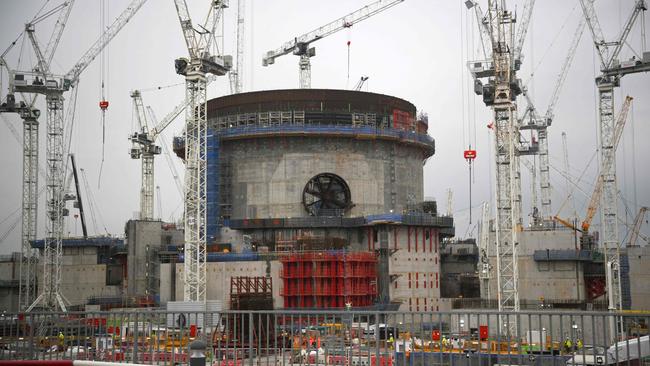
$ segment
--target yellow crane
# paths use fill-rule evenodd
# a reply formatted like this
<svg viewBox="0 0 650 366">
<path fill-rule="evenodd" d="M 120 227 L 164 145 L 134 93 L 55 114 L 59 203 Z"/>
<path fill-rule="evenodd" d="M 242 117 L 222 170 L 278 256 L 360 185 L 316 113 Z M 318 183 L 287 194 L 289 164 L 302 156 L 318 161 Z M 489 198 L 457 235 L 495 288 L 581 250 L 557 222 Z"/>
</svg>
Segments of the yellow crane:
<svg viewBox="0 0 650 366">
<path fill-rule="evenodd" d="M 603 178 L 599 173 L 598 178 L 587 207 L 585 218 L 582 222 L 580 228 L 577 227 L 567 220 L 561 218 L 557 215 L 554 216 L 554 219 L 572 230 L 580 231 L 584 234 L 587 234 L 598 207 L 603 188 Z M 620 140 L 631 104 L 633 99 L 631 96 L 627 96 L 619 114 L 616 123 L 612 142 L 614 151 L 616 149 Z"/>
<path fill-rule="evenodd" d="M 641 207 L 636 217 L 633 225 L 631 229 L 631 234 L 628 246 L 635 246 L 637 240 L 639 236 L 642 236 L 646 243 L 648 239 L 644 237 L 640 234 L 641 228 L 642 223 L 646 213 L 650 208 L 643 206 L 645 207 Z"/>
</svg>

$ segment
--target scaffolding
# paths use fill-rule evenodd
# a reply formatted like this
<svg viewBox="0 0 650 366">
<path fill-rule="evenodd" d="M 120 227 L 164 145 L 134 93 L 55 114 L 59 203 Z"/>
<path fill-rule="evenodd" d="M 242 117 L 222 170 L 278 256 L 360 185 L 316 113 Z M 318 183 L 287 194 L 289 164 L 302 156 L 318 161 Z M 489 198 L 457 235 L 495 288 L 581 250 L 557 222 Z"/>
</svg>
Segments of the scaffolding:
<svg viewBox="0 0 650 366">
<path fill-rule="evenodd" d="M 281 258 L 282 268 L 280 275 L 283 282 L 282 294 L 285 308 L 326 308 L 365 307 L 373 305 L 377 296 L 377 274 L 376 270 L 377 258 L 374 252 L 359 252 L 330 251 L 326 252 L 313 252 L 292 254 Z"/>
<path fill-rule="evenodd" d="M 207 244 L 211 244 L 215 240 L 219 233 L 219 229 L 222 221 L 220 217 L 220 210 L 221 206 L 220 199 L 220 190 L 222 186 L 221 182 L 222 178 L 220 172 L 220 139 L 212 133 L 208 133 L 207 140 L 207 160 L 206 183 L 206 240 Z"/>
</svg>

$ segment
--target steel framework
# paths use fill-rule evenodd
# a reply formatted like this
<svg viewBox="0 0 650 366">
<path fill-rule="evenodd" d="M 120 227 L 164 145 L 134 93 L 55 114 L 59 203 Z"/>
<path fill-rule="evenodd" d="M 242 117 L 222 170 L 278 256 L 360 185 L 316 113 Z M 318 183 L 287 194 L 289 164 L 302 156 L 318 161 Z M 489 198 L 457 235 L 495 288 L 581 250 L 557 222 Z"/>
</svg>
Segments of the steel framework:
<svg viewBox="0 0 650 366">
<path fill-rule="evenodd" d="M 311 88 L 311 69 L 310 58 L 316 55 L 315 48 L 309 46 L 311 43 L 335 33 L 343 29 L 352 27 L 355 24 L 404 1 L 405 0 L 380 0 L 372 3 L 314 30 L 294 38 L 275 50 L 267 52 L 266 56 L 262 60 L 263 66 L 274 64 L 276 58 L 291 53 L 300 57 L 299 64 L 299 88 Z"/>
<path fill-rule="evenodd" d="M 36 270 L 38 263 L 38 257 L 31 246 L 31 242 L 36 239 L 38 204 L 38 147 L 39 123 L 37 119 L 32 116 L 28 116 L 23 119 L 23 173 L 22 196 L 22 233 L 21 231 L 22 255 L 20 270 L 19 309 L 23 310 L 30 306 L 36 297 Z"/>
<path fill-rule="evenodd" d="M 133 144 L 130 154 L 132 159 L 141 159 L 141 181 L 140 204 L 140 220 L 152 220 L 154 213 L 154 155 L 161 153 L 161 147 L 154 145 L 155 137 L 150 136 L 146 113 L 144 107 L 140 91 L 136 90 L 131 93 L 140 131 L 133 134 L 130 138 Z"/>
<path fill-rule="evenodd" d="M 482 216 L 480 228 L 479 255 L 479 275 L 481 296 L 487 299 L 490 299 L 490 283 L 492 267 L 489 262 L 490 247 L 489 240 L 489 216 L 489 202 L 484 202 L 482 209 Z"/>
<path fill-rule="evenodd" d="M 620 86 L 620 78 L 627 74 L 650 71 L 650 63 L 646 60 L 634 60 L 629 64 L 622 65 L 619 61 L 618 57 L 636 20 L 641 12 L 647 10 L 646 0 L 637 0 L 631 13 L 627 20 L 621 33 L 615 42 L 605 42 L 603 34 L 593 4 L 593 0 L 580 0 L 582 10 L 593 37 L 594 44 L 601 62 L 601 75 L 596 78 L 599 100 L 598 107 L 600 144 L 599 148 L 601 164 L 600 174 L 603 184 L 601 198 L 601 244 L 605 250 L 605 255 L 607 286 L 607 292 L 610 312 L 622 309 L 621 287 L 619 274 L 620 252 L 620 242 L 618 234 L 618 226 L 617 213 L 618 209 L 616 171 L 614 100 L 614 88 Z M 620 334 L 622 324 L 611 321 L 610 325 L 612 337 Z"/>
<path fill-rule="evenodd" d="M 206 92 L 207 82 L 206 74 L 211 73 L 215 75 L 223 76 L 230 70 L 232 61 L 230 57 L 219 56 L 219 49 L 214 55 L 210 54 L 223 10 L 227 5 L 224 1 L 218 0 L 211 3 L 209 13 L 206 19 L 212 24 L 206 24 L 202 27 L 212 31 L 199 33 L 194 28 L 185 0 L 174 0 L 190 59 L 183 58 L 175 60 L 176 72 L 185 77 L 186 86 L 185 91 L 186 110 L 185 135 L 185 161 L 186 165 L 185 184 L 185 207 L 184 218 L 185 232 L 183 280 L 184 281 L 184 301 L 206 301 L 206 237 L 207 219 L 206 215 L 207 197 L 207 96 Z"/>
<path fill-rule="evenodd" d="M 59 290 L 61 278 L 61 240 L 63 233 L 63 218 L 66 214 L 63 190 L 64 186 L 65 168 L 63 163 L 64 147 L 64 99 L 63 94 L 76 84 L 80 75 L 92 61 L 143 5 L 146 0 L 134 0 L 127 8 L 100 37 L 64 77 L 50 73 L 49 64 L 61 36 L 73 2 L 66 3 L 67 9 L 60 15 L 44 54 L 34 34 L 34 24 L 53 12 L 49 13 L 26 25 L 25 29 L 38 60 L 38 65 L 33 71 L 10 71 L 10 92 L 17 93 L 42 94 L 46 96 L 47 116 L 46 171 L 46 203 L 47 207 L 46 236 L 42 259 L 43 267 L 43 287 L 40 294 L 26 310 L 31 311 L 34 307 L 39 305 L 49 309 L 57 309 L 66 310 L 65 301 Z M 24 155 L 23 192 L 23 219 L 27 220 L 23 225 L 23 249 L 26 250 L 31 235 L 35 235 L 37 202 L 31 187 L 37 180 L 35 173 L 38 167 L 33 165 L 38 161 L 38 145 L 30 145 L 39 142 L 37 138 L 24 139 L 29 145 L 24 147 Z M 24 268 L 28 279 L 21 289 L 24 293 L 19 302 L 23 306 L 30 301 L 31 283 L 33 258 Z M 37 135 L 38 128 L 37 123 L 26 121 L 30 128 L 25 127 L 27 135 Z"/>
<path fill-rule="evenodd" d="M 245 0 L 238 0 L 236 40 L 236 66 L 229 73 L 231 92 L 235 94 L 243 92 L 242 83 L 243 85 L 243 67 L 244 57 L 245 35 Z"/>
<path fill-rule="evenodd" d="M 519 138 L 519 128 L 517 118 L 516 92 L 512 84 L 517 82 L 515 71 L 514 56 L 511 52 L 511 46 L 514 42 L 514 26 L 515 20 L 510 12 L 506 9 L 504 0 L 489 0 L 488 13 L 492 43 L 492 59 L 494 67 L 494 76 L 490 83 L 494 88 L 492 107 L 494 111 L 496 178 L 496 243 L 498 294 L 499 310 L 519 311 L 517 247 L 518 233 L 521 229 L 521 193 L 518 146 Z M 517 325 L 506 318 L 503 323 L 509 333 L 513 335 Z"/>
</svg>

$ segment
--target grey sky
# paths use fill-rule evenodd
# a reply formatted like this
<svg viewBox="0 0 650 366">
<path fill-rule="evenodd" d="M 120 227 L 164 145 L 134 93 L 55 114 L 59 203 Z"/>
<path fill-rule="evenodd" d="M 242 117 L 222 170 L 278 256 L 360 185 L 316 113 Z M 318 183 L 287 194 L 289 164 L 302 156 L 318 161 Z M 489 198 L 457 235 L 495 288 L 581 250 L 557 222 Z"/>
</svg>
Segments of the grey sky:
<svg viewBox="0 0 650 366">
<path fill-rule="evenodd" d="M 473 190 L 473 224 L 479 220 L 480 203 L 491 198 L 493 173 L 488 169 L 492 154 L 487 124 L 493 118 L 478 96 L 472 94 L 469 74 L 464 64 L 469 59 L 480 58 L 475 20 L 460 0 L 408 0 L 395 7 L 314 44 L 318 55 L 312 59 L 312 86 L 316 88 L 352 88 L 361 75 L 368 75 L 367 90 L 405 98 L 429 114 L 429 133 L 436 139 L 437 152 L 425 165 L 425 195 L 437 198 L 440 211 L 446 211 L 446 189 L 453 188 L 458 236 L 468 233 L 468 168 L 461 154 L 470 141 L 477 150 Z M 133 131 L 132 104 L 128 91 L 180 83 L 184 80 L 174 72 L 173 59 L 187 54 L 172 0 L 150 0 L 111 43 L 107 51 L 109 70 L 106 82 L 110 106 L 106 115 L 105 157 L 101 182 L 98 175 L 101 161 L 100 74 L 98 59 L 83 72 L 80 82 L 72 147 L 81 168 L 85 169 L 96 205 L 97 233 L 90 219 L 90 233 L 122 235 L 124 224 L 139 208 L 140 162 L 128 158 L 128 135 Z M 367 4 L 370 0 L 323 1 L 299 0 L 247 0 L 244 91 L 298 87 L 298 58 L 288 54 L 266 69 L 261 66 L 262 55 L 288 40 Z M 555 120 L 549 131 L 553 208 L 556 213 L 566 196 L 565 180 L 555 169 L 563 170 L 561 132 L 567 132 L 571 176 L 579 177 L 597 147 L 596 96 L 593 80 L 597 66 L 589 31 L 585 31 L 555 113 Z M 526 63 L 518 76 L 527 83 L 532 69 L 536 75 L 529 85 L 538 109 L 545 111 L 559 69 L 581 13 L 578 1 L 538 0 L 524 51 Z M 617 91 L 617 112 L 625 95 L 636 98 L 618 152 L 619 188 L 633 217 L 640 205 L 650 205 L 649 168 L 650 145 L 645 141 L 650 134 L 649 74 L 627 75 Z M 52 66 L 54 73 L 66 73 L 100 34 L 99 1 L 76 1 Z M 0 163 L 5 178 L 0 182 L 0 221 L 21 206 L 21 148 L 0 120 Z M 5 49 L 45 1 L 0 1 L 0 51 Z M 156 159 L 156 185 L 161 186 L 163 219 L 180 218 L 183 206 L 164 157 Z M 597 9 L 606 38 L 614 39 L 631 10 L 633 0 L 611 1 L 599 1 Z M 182 85 L 143 93 L 144 104 L 152 106 L 160 120 L 184 97 Z M 225 53 L 234 53 L 236 1 L 232 0 L 232 7 L 226 11 Z M 20 223 L 0 246 L 0 252 L 19 251 Z M 589 194 L 597 172 L 597 157 L 584 173 L 581 189 Z M 195 22 L 203 19 L 208 1 L 188 1 Z M 225 76 L 209 88 L 209 98 L 230 92 Z M 37 24 L 38 40 L 45 45 L 52 28 L 52 20 Z M 126 7 L 128 0 L 110 0 L 110 22 Z M 523 166 L 524 215 L 528 213 L 530 191 L 528 176 Z M 183 129 L 181 117 L 163 133 L 168 142 Z M 632 32 L 628 44 L 638 52 L 642 49 L 638 25 Z M 587 198 L 578 190 L 575 194 L 578 216 L 583 217 Z M 44 168 L 45 117 L 41 118 L 41 164 Z M 44 233 L 44 198 L 40 200 L 39 237 Z M 20 43 L 7 55 L 11 66 L 16 66 Z M 10 114 L 4 117 L 20 132 L 23 127 L 17 117 Z M 30 52 L 23 52 L 22 69 L 35 61 Z M 13 216 L 0 225 L 1 236 L 18 216 Z M 350 40 L 350 75 L 347 79 L 347 41 Z M 7 77 L 3 70 L 2 96 L 6 95 Z M 68 219 L 68 232 L 75 233 L 74 219 Z M 523 0 L 510 1 L 512 8 L 522 8 Z M 570 203 L 564 207 L 561 216 L 571 215 Z M 182 172 L 182 163 L 174 158 L 176 168 Z M 626 47 L 622 59 L 633 55 Z"/>
</svg>

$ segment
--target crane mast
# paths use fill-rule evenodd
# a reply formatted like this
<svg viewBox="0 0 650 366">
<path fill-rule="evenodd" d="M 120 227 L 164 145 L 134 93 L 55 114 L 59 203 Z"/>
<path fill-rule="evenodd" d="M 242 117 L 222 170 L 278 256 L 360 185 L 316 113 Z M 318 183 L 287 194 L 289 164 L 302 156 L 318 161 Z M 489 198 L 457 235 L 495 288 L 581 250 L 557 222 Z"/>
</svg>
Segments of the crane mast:
<svg viewBox="0 0 650 366">
<path fill-rule="evenodd" d="M 154 206 L 154 156 L 161 154 L 161 147 L 155 144 L 157 139 L 161 132 L 183 112 L 186 110 L 188 104 L 185 100 L 175 107 L 162 121 L 158 122 L 155 118 L 153 111 L 149 108 L 148 115 L 145 110 L 141 92 L 139 90 L 135 90 L 130 93 L 133 100 L 133 104 L 137 121 L 139 127 L 139 131 L 132 134 L 129 139 L 132 143 L 132 147 L 129 152 L 131 159 L 141 159 L 141 180 L 140 203 L 140 220 L 153 220 Z M 207 78 L 207 85 L 216 78 L 212 75 Z M 152 124 L 148 123 L 150 117 Z M 181 186 L 180 191 L 184 191 Z M 173 174 L 177 178 L 177 174 Z"/>
<path fill-rule="evenodd" d="M 644 55 L 644 60 L 637 60 L 633 59 L 631 63 L 622 64 L 618 61 L 618 56 L 636 20 L 641 12 L 647 10 L 646 0 L 636 0 L 634 7 L 621 33 L 615 42 L 605 42 L 603 34 L 593 4 L 593 0 L 580 0 L 582 10 L 591 32 L 596 50 L 601 62 L 601 75 L 596 78 L 596 84 L 598 91 L 598 108 L 600 140 L 599 148 L 601 165 L 600 175 L 603 183 L 601 199 L 601 244 L 604 248 L 605 254 L 608 307 L 610 311 L 622 310 L 622 300 L 619 269 L 620 257 L 620 242 L 618 234 L 618 225 L 617 212 L 618 208 L 616 172 L 614 102 L 614 88 L 620 86 L 620 78 L 627 74 L 650 71 L 650 63 Z M 620 322 L 613 319 L 610 323 L 610 335 L 618 337 L 622 331 Z"/>
<path fill-rule="evenodd" d="M 492 56 L 494 68 L 494 75 L 489 84 L 495 88 L 492 103 L 496 141 L 495 147 L 497 172 L 496 177 L 497 192 L 496 196 L 497 210 L 497 243 L 496 247 L 498 280 L 498 302 L 500 311 L 508 310 L 519 311 L 517 248 L 517 237 L 521 227 L 520 201 L 519 158 L 517 149 L 519 136 L 519 131 L 516 115 L 517 108 L 515 101 L 516 93 L 511 84 L 517 82 L 514 67 L 514 60 L 511 48 L 513 41 L 514 19 L 511 12 L 505 9 L 504 1 L 490 0 L 488 14 L 492 33 Z M 514 333 L 514 322 L 506 320 L 510 334 Z"/>
<path fill-rule="evenodd" d="M 567 137 L 565 132 L 563 131 L 561 135 L 562 137 L 563 162 L 564 164 L 565 180 L 567 191 L 567 200 L 569 200 L 573 211 L 573 217 L 576 217 L 577 215 L 575 207 L 575 204 L 570 186 L 570 167 L 569 163 L 568 150 Z"/>
<path fill-rule="evenodd" d="M 604 183 L 602 175 L 599 174 L 587 206 L 585 217 L 581 224 L 580 228 L 576 227 L 567 220 L 563 219 L 556 215 L 554 219 L 573 230 L 580 231 L 583 233 L 583 241 L 586 237 L 584 235 L 588 235 L 591 224 L 600 203 Z M 613 146 L 615 152 L 621 139 L 633 98 L 628 95 L 619 113 L 616 122 L 616 126 L 614 131 Z M 564 177 L 569 178 L 568 173 Z"/>
<path fill-rule="evenodd" d="M 140 220 L 153 220 L 154 210 L 154 156 L 161 153 L 161 148 L 155 144 L 155 139 L 150 135 L 149 126 L 140 91 L 136 90 L 131 92 L 136 118 L 140 127 L 140 131 L 133 134 L 130 138 L 133 145 L 130 151 L 130 155 L 132 159 L 141 159 L 141 181 L 140 204 Z"/>
<path fill-rule="evenodd" d="M 540 115 L 524 87 L 523 94 L 527 102 L 527 107 L 523 116 L 520 120 L 520 130 L 536 130 L 538 138 L 538 149 L 536 153 L 539 157 L 540 192 L 541 194 L 541 217 L 545 220 L 552 218 L 551 193 L 552 189 L 550 179 L 550 169 L 548 153 L 548 127 L 552 124 L 554 117 L 554 109 L 559 99 L 560 93 L 576 52 L 578 46 L 585 28 L 585 21 L 581 19 L 574 33 L 568 51 L 556 80 L 550 102 L 544 115 Z"/>
<path fill-rule="evenodd" d="M 36 239 L 36 235 L 38 211 L 38 195 L 37 191 L 38 181 L 38 166 L 39 154 L 38 149 L 39 123 L 37 119 L 40 115 L 40 111 L 28 107 L 23 103 L 17 107 L 14 95 L 7 95 L 7 108 L 3 108 L 0 112 L 18 112 L 23 120 L 23 159 L 22 202 L 21 259 L 19 273 L 19 296 L 18 305 L 20 310 L 28 309 L 36 297 L 36 271 L 38 259 L 31 247 L 31 242 Z M 37 70 L 45 75 L 58 44 L 73 5 L 75 0 L 71 0 L 58 6 L 29 23 L 25 27 L 27 34 L 37 53 Z M 35 24 L 53 14 L 59 11 L 59 16 L 55 24 L 55 28 L 43 54 L 33 34 Z M 11 72 L 3 58 L 1 63 Z M 31 104 L 35 103 L 36 97 Z"/>
<path fill-rule="evenodd" d="M 604 179 L 601 173 L 598 177 L 588 205 L 586 215 L 581 227 L 583 232 L 587 233 L 591 225 L 591 223 L 599 205 L 604 185 Z M 612 147 L 615 153 L 623 133 L 623 131 L 631 105 L 633 98 L 629 96 L 627 96 L 616 120 L 612 141 Z M 610 165 L 605 168 L 610 168 Z"/>
<path fill-rule="evenodd" d="M 236 40 L 236 67 L 229 72 L 229 76 L 231 85 L 231 92 L 236 94 L 242 92 L 243 77 L 243 69 L 245 37 L 245 0 L 238 0 Z"/>
<path fill-rule="evenodd" d="M 521 207 L 520 152 L 521 147 L 519 125 L 517 114 L 516 96 L 522 92 L 516 73 L 520 65 L 519 55 L 515 55 L 515 19 L 512 13 L 506 9 L 504 0 L 489 0 L 487 13 L 482 16 L 477 2 L 469 0 L 465 3 L 469 9 L 474 8 L 481 31 L 481 39 L 489 38 L 489 56 L 487 53 L 488 47 L 484 44 L 484 51 L 488 59 L 484 61 L 469 62 L 470 70 L 474 78 L 474 89 L 476 94 L 482 95 L 485 104 L 493 109 L 495 122 L 491 125 L 495 133 L 496 189 L 495 250 L 499 311 L 518 311 L 519 307 L 517 250 L 518 232 L 522 230 Z M 506 331 L 513 335 L 516 328 L 516 322 L 506 317 L 499 322 L 506 327 Z M 483 85 L 482 78 L 487 78 L 487 83 Z M 527 19 L 522 26 L 527 26 Z M 525 30 L 521 32 L 525 37 Z"/>
<path fill-rule="evenodd" d="M 223 76 L 230 70 L 232 61 L 230 56 L 225 57 L 210 54 L 211 45 L 214 39 L 214 32 L 199 33 L 194 29 L 185 0 L 175 0 L 178 17 L 188 50 L 189 58 L 180 58 L 175 61 L 176 72 L 185 77 L 186 86 L 185 97 L 187 105 L 185 127 L 185 157 L 186 161 L 185 188 L 185 202 L 184 223 L 185 227 L 184 264 L 183 280 L 185 301 L 206 301 L 206 214 L 207 202 L 206 198 L 207 138 L 207 113 L 206 74 L 210 73 L 216 75 Z M 207 24 L 201 28 L 216 30 L 221 14 L 227 4 L 220 0 L 212 1 L 207 19 L 212 22 L 211 26 Z"/>
<path fill-rule="evenodd" d="M 262 61 L 263 66 L 267 66 L 275 63 L 275 59 L 281 56 L 291 53 L 300 57 L 299 64 L 299 84 L 300 88 L 311 88 L 311 67 L 310 58 L 315 56 L 315 47 L 310 47 L 311 43 L 335 33 L 343 29 L 352 27 L 355 24 L 404 1 L 405 0 L 379 0 L 363 7 L 357 10 L 314 30 L 299 36 L 283 44 L 280 48 L 268 52 Z"/>
<path fill-rule="evenodd" d="M 45 53 L 42 52 L 34 33 L 34 23 L 26 24 L 26 31 L 38 60 L 38 67 L 31 71 L 9 71 L 11 99 L 14 93 L 44 94 L 46 98 L 47 113 L 46 128 L 46 184 L 47 188 L 46 197 L 46 236 L 42 259 L 44 273 L 42 291 L 26 310 L 30 311 L 36 306 L 40 305 L 48 309 L 57 309 L 66 310 L 65 300 L 60 292 L 62 247 L 61 243 L 64 227 L 63 219 L 67 214 L 65 207 L 63 188 L 65 169 L 63 162 L 64 148 L 64 93 L 76 84 L 81 73 L 142 6 L 147 0 L 134 0 L 127 8 L 82 57 L 66 75 L 62 76 L 50 73 L 49 62 L 61 36 L 69 14 L 60 15 Z M 34 172 L 38 169 L 29 166 L 36 164 L 38 150 L 37 137 L 26 141 L 29 145 L 24 148 L 24 155 L 35 155 L 25 158 L 26 162 L 23 168 L 24 186 L 27 181 L 31 184 L 36 181 Z M 24 219 L 31 220 L 35 217 L 36 197 L 28 193 L 28 207 L 34 212 L 23 215 Z M 26 225 L 32 229 L 25 230 L 24 240 L 35 227 L 35 221 Z M 37 134 L 37 124 L 31 122 L 29 134 Z"/>
<path fill-rule="evenodd" d="M 484 202 L 482 209 L 482 216 L 480 230 L 479 253 L 479 263 L 480 261 L 479 275 L 481 294 L 485 299 L 490 299 L 490 287 L 491 271 L 492 267 L 489 262 L 490 247 L 489 242 L 489 206 L 488 202 Z"/>
</svg>

